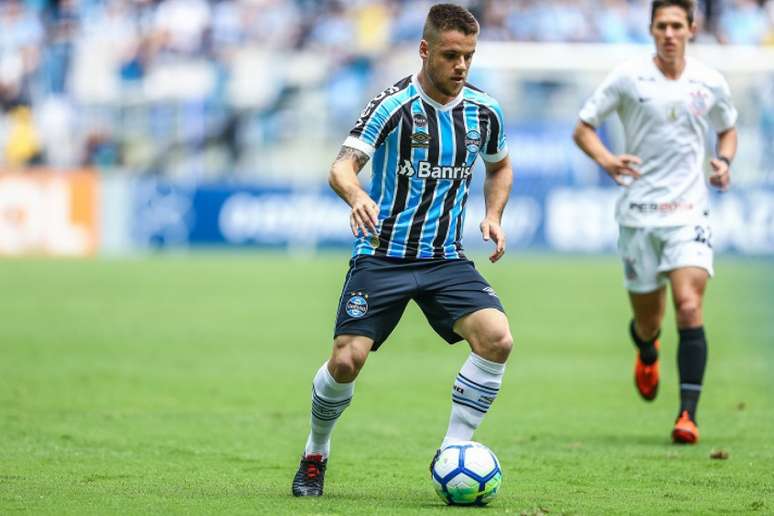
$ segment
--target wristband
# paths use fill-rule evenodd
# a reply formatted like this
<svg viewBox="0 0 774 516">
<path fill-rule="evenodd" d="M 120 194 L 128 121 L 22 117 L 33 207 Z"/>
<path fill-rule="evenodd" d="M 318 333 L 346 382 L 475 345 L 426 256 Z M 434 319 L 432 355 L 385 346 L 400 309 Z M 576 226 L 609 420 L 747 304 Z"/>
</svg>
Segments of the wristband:
<svg viewBox="0 0 774 516">
<path fill-rule="evenodd" d="M 719 156 L 716 158 L 720 161 L 724 162 L 730 169 L 731 164 L 731 160 L 728 157 L 724 156 Z"/>
</svg>

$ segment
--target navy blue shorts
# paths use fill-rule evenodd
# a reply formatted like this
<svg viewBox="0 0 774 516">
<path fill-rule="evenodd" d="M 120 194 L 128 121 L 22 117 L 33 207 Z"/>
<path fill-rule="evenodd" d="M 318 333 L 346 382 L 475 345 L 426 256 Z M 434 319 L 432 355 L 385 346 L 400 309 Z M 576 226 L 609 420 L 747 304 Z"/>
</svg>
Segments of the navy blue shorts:
<svg viewBox="0 0 774 516">
<path fill-rule="evenodd" d="M 399 321 L 409 301 L 413 299 L 420 307 L 433 329 L 450 344 L 463 339 L 453 331 L 453 324 L 465 315 L 487 308 L 494 308 L 504 312 L 502 305 L 494 291 L 475 268 L 473 262 L 465 259 L 447 260 L 409 260 L 359 255 L 351 259 L 339 304 L 334 336 L 343 335 L 361 335 L 374 339 L 372 350 L 376 350 L 388 337 Z"/>
</svg>

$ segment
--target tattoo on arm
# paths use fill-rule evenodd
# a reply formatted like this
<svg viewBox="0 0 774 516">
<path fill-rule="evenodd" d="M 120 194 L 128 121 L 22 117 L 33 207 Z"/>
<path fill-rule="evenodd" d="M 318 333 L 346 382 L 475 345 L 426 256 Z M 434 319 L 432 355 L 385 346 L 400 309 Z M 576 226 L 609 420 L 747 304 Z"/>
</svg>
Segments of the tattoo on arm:
<svg viewBox="0 0 774 516">
<path fill-rule="evenodd" d="M 368 161 L 369 159 L 368 155 L 359 150 L 346 146 L 342 146 L 335 160 L 335 162 L 347 160 L 353 160 L 355 164 L 356 172 L 359 172 Z"/>
</svg>

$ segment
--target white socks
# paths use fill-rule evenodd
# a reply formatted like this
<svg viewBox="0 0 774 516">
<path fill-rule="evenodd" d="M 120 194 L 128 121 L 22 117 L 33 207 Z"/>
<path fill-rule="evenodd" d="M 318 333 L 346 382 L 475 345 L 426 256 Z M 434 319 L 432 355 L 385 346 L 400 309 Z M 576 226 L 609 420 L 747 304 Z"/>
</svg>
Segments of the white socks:
<svg viewBox="0 0 774 516">
<path fill-rule="evenodd" d="M 456 378 L 452 390 L 452 406 L 449 424 L 446 435 L 442 443 L 441 447 L 460 441 L 466 441 L 471 440 L 474 432 L 482 421 L 484 416 L 493 402 L 499 390 L 505 370 L 505 364 L 489 361 L 471 352 Z"/>
<path fill-rule="evenodd" d="M 354 389 L 354 382 L 348 383 L 337 383 L 330 374 L 327 360 L 317 372 L 313 380 L 312 399 L 311 430 L 309 434 L 305 448 L 305 455 L 321 454 L 325 459 L 328 455 L 330 446 L 330 437 L 336 421 L 350 403 Z"/>
</svg>

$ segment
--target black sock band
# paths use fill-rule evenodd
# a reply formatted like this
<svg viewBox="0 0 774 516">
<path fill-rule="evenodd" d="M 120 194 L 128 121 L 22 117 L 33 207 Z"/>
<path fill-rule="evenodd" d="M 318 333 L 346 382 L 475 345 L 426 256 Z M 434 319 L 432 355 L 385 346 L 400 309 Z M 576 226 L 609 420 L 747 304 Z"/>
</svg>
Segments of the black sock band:
<svg viewBox="0 0 774 516">
<path fill-rule="evenodd" d="M 658 351 L 655 347 L 655 342 L 658 338 L 660 334 L 660 329 L 652 339 L 646 341 L 639 337 L 635 329 L 635 321 L 631 320 L 629 329 L 630 331 L 630 336 L 639 350 L 640 358 L 644 364 L 649 365 L 654 363 L 658 358 Z"/>
<path fill-rule="evenodd" d="M 691 418 L 695 421 L 695 417 L 697 406 L 701 392 L 703 379 L 707 358 L 707 344 L 703 326 L 693 328 L 679 329 L 678 366 L 680 382 L 680 396 L 681 400 L 680 413 L 687 410 Z"/>
</svg>

